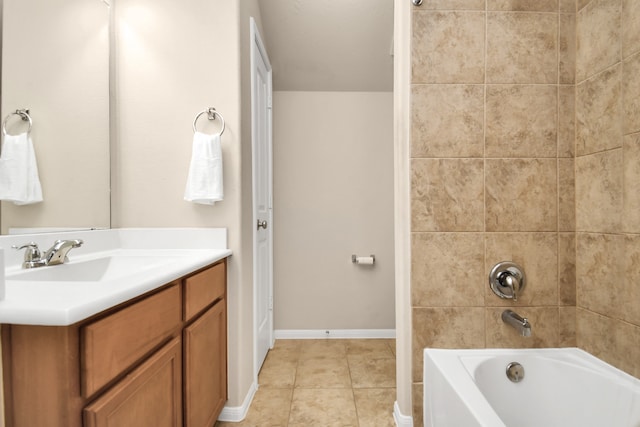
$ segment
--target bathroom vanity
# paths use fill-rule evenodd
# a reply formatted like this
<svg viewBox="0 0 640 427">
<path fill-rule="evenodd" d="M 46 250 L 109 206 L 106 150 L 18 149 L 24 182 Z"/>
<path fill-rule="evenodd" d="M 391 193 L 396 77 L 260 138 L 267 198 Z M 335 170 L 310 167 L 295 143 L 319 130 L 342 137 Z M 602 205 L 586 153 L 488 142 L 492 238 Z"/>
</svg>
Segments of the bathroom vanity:
<svg viewBox="0 0 640 427">
<path fill-rule="evenodd" d="M 155 278 L 155 282 L 147 280 L 149 289 L 131 298 L 119 291 L 118 303 L 101 302 L 93 307 L 109 306 L 76 322 L 73 302 L 56 313 L 55 295 L 49 295 L 53 313 L 43 313 L 29 324 L 8 323 L 1 313 L 5 416 L 6 427 L 39 426 L 63 427 L 186 426 L 213 426 L 227 399 L 227 329 L 226 302 L 228 250 L 182 248 L 175 253 L 184 257 L 171 268 L 165 266 L 97 283 L 48 282 L 49 287 L 60 286 L 60 293 L 85 285 L 86 303 L 92 294 L 106 296 L 97 291 L 105 285 L 117 289 L 127 279 L 140 283 L 142 276 Z M 24 272 L 20 271 L 13 275 L 7 274 L 7 298 L 0 303 L 0 310 L 19 306 L 20 292 L 16 290 L 37 284 L 17 279 Z M 130 241 L 124 252 L 107 252 L 110 257 L 134 256 Z M 157 258 L 148 256 L 150 252 L 159 256 L 164 251 L 137 249 L 147 255 L 139 261 Z M 79 257 L 76 266 L 93 261 L 90 254 L 88 262 Z M 96 292 L 86 292 L 86 287 L 96 287 Z M 160 283 L 161 277 L 170 277 L 180 275 Z M 65 323 L 65 319 L 74 323 L 58 325 L 48 323 Z"/>
</svg>

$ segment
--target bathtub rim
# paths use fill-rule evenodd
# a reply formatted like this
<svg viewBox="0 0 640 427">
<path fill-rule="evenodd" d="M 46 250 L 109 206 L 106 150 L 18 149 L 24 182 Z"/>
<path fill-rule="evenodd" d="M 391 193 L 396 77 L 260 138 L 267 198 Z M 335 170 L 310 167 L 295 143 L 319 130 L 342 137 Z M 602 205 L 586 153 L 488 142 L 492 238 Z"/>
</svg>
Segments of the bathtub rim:
<svg viewBox="0 0 640 427">
<path fill-rule="evenodd" d="M 502 420 L 479 389 L 474 377 L 475 370 L 482 362 L 494 357 L 503 356 L 536 355 L 565 363 L 580 363 L 580 368 L 592 371 L 609 378 L 622 386 L 640 390 L 640 379 L 633 376 L 587 352 L 577 347 L 564 347 L 560 348 L 502 348 L 462 349 L 423 348 L 423 416 L 426 424 L 428 406 L 427 402 L 428 390 L 427 366 L 435 366 L 437 373 L 451 388 L 466 408 L 476 420 L 480 420 L 492 426 L 506 426 Z"/>
</svg>

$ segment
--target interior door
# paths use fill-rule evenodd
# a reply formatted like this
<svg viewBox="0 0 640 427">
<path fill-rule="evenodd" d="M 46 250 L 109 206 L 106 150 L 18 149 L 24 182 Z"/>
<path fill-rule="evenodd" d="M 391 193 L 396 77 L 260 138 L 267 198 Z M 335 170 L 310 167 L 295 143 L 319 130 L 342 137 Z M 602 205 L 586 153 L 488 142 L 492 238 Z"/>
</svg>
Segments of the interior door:
<svg viewBox="0 0 640 427">
<path fill-rule="evenodd" d="M 257 382 L 257 375 L 273 342 L 272 253 L 272 216 L 272 78 L 269 60 L 254 20 L 251 20 L 252 102 L 252 139 L 253 185 L 254 237 L 254 310 L 255 328 L 254 353 L 255 367 L 254 374 Z"/>
</svg>

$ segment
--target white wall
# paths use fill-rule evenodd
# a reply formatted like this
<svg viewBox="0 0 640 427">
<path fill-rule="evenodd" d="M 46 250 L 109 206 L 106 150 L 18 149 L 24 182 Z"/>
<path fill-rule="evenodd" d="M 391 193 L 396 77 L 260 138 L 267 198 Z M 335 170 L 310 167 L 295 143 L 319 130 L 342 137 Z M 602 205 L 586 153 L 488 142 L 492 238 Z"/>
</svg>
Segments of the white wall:
<svg viewBox="0 0 640 427">
<path fill-rule="evenodd" d="M 274 312 L 275 330 L 307 329 L 393 329 L 395 324 L 394 295 L 393 184 L 393 94 L 385 92 L 274 92 Z M 351 254 L 365 255 L 376 254 L 376 263 L 374 268 L 352 265 Z"/>
<path fill-rule="evenodd" d="M 226 0 L 194 0 L 187 6 L 173 0 L 118 0 L 116 5 L 118 30 L 116 75 L 117 145 L 113 148 L 112 219 L 114 227 L 227 227 L 229 231 L 229 246 L 233 251 L 228 270 L 228 335 L 229 406 L 241 406 L 253 380 L 252 345 L 252 272 L 250 228 L 244 227 L 246 209 L 250 209 L 250 188 L 246 184 L 246 170 L 251 168 L 249 153 L 247 166 L 247 136 L 242 134 L 242 104 L 248 99 L 241 89 L 241 74 L 246 64 L 241 32 L 248 31 L 248 14 L 257 9 L 254 1 Z M 222 139 L 224 166 L 224 200 L 213 206 L 196 205 L 182 200 L 191 152 L 192 131 L 191 126 L 196 113 L 210 106 L 215 107 L 224 117 L 227 126 Z M 213 132 L 219 128 L 202 117 L 198 124 L 198 130 Z"/>
</svg>

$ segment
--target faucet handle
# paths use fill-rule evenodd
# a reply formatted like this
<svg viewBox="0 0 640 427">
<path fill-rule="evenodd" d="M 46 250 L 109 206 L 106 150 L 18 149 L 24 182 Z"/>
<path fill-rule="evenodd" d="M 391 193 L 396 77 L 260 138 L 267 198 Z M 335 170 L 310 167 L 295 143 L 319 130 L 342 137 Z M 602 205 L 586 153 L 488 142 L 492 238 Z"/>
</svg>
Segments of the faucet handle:
<svg viewBox="0 0 640 427">
<path fill-rule="evenodd" d="M 511 293 L 513 301 L 517 301 L 517 296 L 519 291 L 520 285 L 519 279 L 512 274 L 513 273 L 508 272 L 504 272 L 500 277 L 500 283 L 510 289 L 511 289 Z"/>
<path fill-rule="evenodd" d="M 35 242 L 30 242 L 20 246 L 14 245 L 11 247 L 18 250 L 26 249 L 24 259 L 25 262 L 29 262 L 39 260 L 41 257 L 41 253 L 38 246 Z"/>
<path fill-rule="evenodd" d="M 519 265 L 509 261 L 502 261 L 493 267 L 489 275 L 489 283 L 493 292 L 501 298 L 512 299 L 516 302 L 524 289 L 526 282 L 524 271 Z"/>
</svg>

